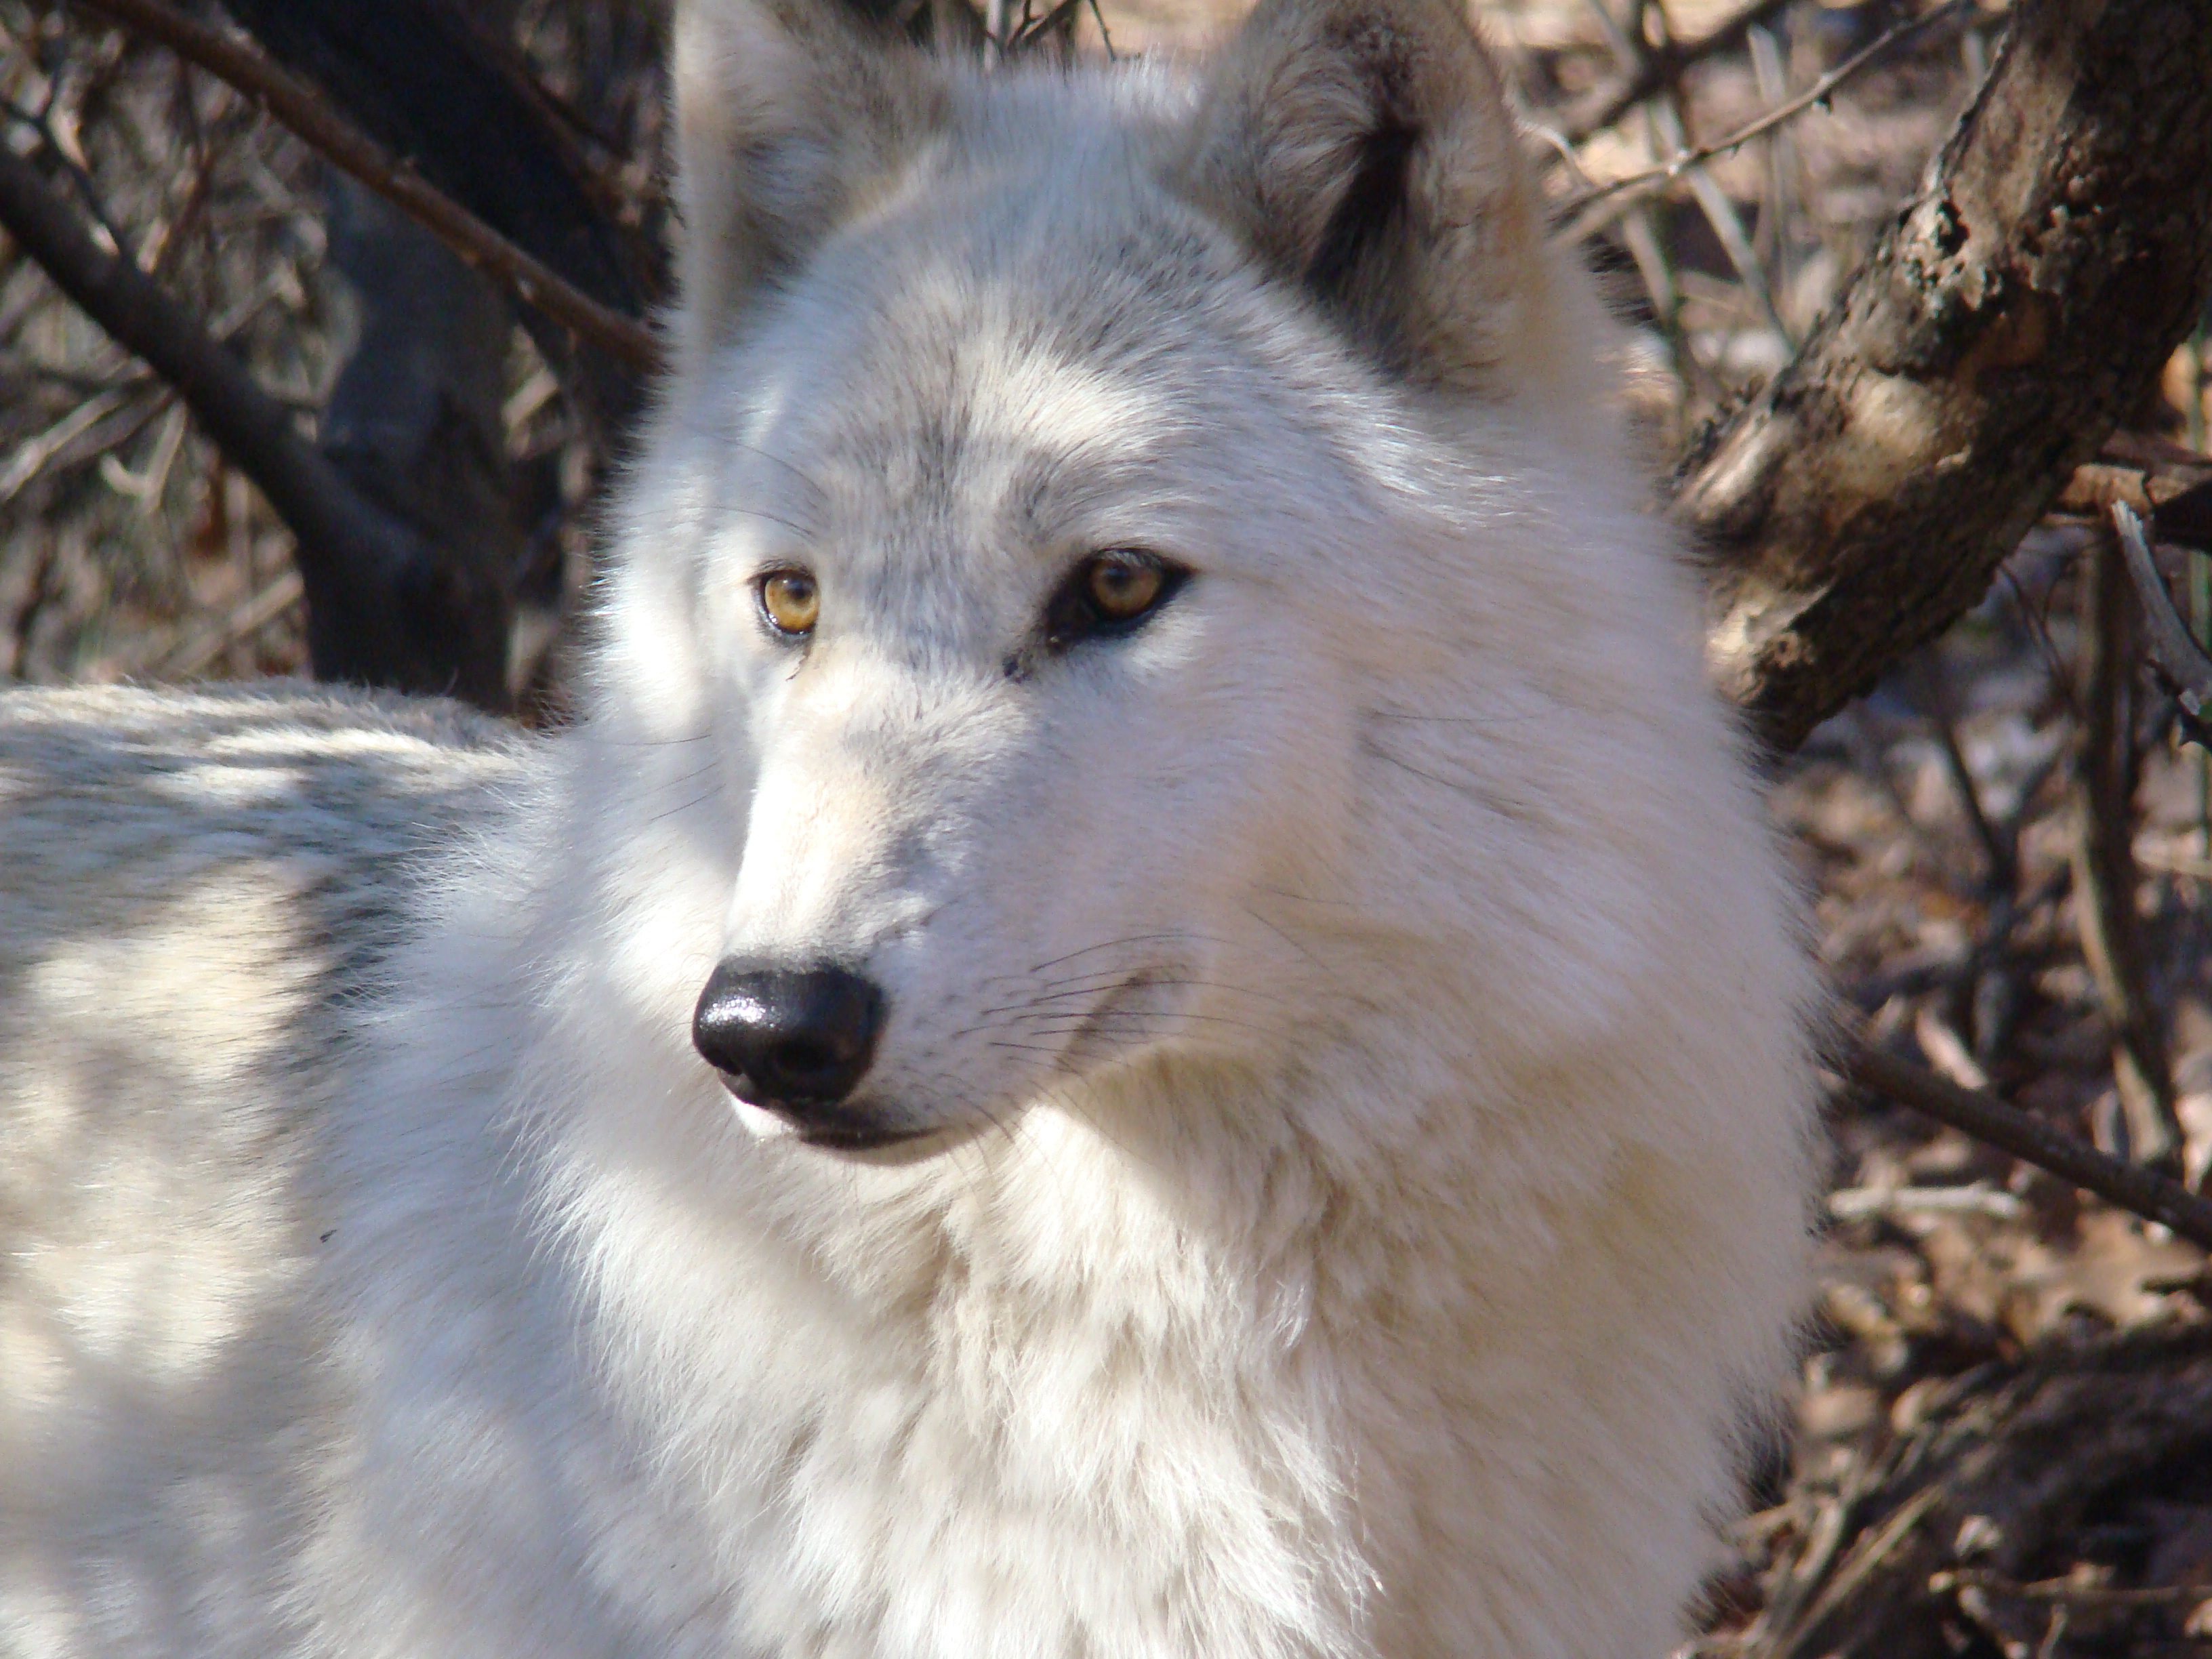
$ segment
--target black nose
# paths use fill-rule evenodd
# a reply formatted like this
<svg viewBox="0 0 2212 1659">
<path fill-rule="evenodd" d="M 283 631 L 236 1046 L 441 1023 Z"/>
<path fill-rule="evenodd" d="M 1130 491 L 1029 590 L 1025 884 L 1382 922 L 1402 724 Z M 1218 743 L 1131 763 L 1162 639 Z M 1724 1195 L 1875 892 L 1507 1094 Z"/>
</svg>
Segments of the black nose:
<svg viewBox="0 0 2212 1659">
<path fill-rule="evenodd" d="M 875 984 L 836 967 L 796 971 L 724 961 L 713 973 L 696 1007 L 693 1026 L 694 1044 L 742 1098 L 766 1107 L 833 1104 L 850 1095 L 871 1065 L 884 1019 L 884 999 Z"/>
</svg>

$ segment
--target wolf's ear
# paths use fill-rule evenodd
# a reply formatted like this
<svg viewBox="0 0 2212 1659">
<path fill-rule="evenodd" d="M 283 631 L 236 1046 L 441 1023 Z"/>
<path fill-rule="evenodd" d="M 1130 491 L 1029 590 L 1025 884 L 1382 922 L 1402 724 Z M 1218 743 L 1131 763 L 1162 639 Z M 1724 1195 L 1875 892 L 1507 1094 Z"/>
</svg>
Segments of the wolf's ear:
<svg viewBox="0 0 2212 1659">
<path fill-rule="evenodd" d="M 1479 391 L 1501 380 L 1504 361 L 1520 355 L 1532 310 L 1544 310 L 1548 266 L 1541 216 L 1497 72 L 1453 0 L 1263 0 L 1215 68 L 1194 132 L 1186 178 L 1199 203 L 1229 225 L 1278 276 L 1300 283 L 1393 370 L 1443 385 Z"/>
<path fill-rule="evenodd" d="M 678 157 L 678 198 L 684 221 L 680 258 L 684 345 L 693 352 L 729 328 L 756 289 L 795 270 L 853 209 L 890 179 L 934 120 L 943 96 L 939 71 L 924 55 L 848 20 L 836 0 L 678 0 L 672 52 Z"/>
</svg>

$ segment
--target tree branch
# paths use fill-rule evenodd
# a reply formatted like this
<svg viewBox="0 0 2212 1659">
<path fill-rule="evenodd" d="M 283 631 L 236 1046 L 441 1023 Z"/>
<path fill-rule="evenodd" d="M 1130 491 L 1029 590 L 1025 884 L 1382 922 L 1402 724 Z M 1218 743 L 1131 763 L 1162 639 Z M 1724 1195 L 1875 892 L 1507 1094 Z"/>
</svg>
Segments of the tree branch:
<svg viewBox="0 0 2212 1659">
<path fill-rule="evenodd" d="M 1751 30 L 1771 20 L 1792 3 L 1792 0 L 1755 0 L 1708 33 L 1693 41 L 1648 49 L 1634 69 L 1613 84 L 1599 88 L 1559 124 L 1559 130 L 1570 143 L 1580 143 L 1619 120 L 1639 104 L 1675 82 L 1688 69 L 1709 58 L 1730 52 L 1744 43 Z"/>
<path fill-rule="evenodd" d="M 240 92 L 330 162 L 411 216 L 470 264 L 483 270 L 546 318 L 642 373 L 659 362 L 659 342 L 650 328 L 595 300 L 430 184 L 337 113 L 317 91 L 260 53 L 197 22 L 161 0 L 75 0 L 76 3 L 143 33 Z"/>
<path fill-rule="evenodd" d="M 2117 536 L 2103 535 L 2089 550 L 2082 574 L 2079 636 L 2082 745 L 2076 760 L 2075 805 L 2072 854 L 2076 920 L 2081 945 L 2110 1031 L 2114 1081 L 2131 1161 L 2179 1170 L 2184 1143 L 2164 1031 L 2151 992 L 2136 908 L 2139 874 L 2132 848 L 2137 763 L 2132 690 L 2137 659 L 2125 556 Z"/>
<path fill-rule="evenodd" d="M 2211 735 L 2207 720 L 2212 720 L 2212 659 L 2197 643 L 2179 615 L 2151 554 L 2140 518 L 2127 502 L 2113 501 L 2110 514 L 2137 599 L 2147 620 L 2148 652 L 2154 669 L 2176 696 L 2185 733 L 2201 744 Z"/>
<path fill-rule="evenodd" d="M 505 689 L 457 686 L 451 661 L 470 659 L 465 646 L 476 608 L 452 574 L 442 573 L 415 532 L 361 498 L 323 456 L 295 430 L 290 412 L 263 392 L 240 364 L 132 263 L 100 249 L 68 204 L 49 187 L 33 162 L 0 144 L 0 225 L 93 319 L 170 383 L 228 458 L 254 482 L 297 538 L 296 557 L 310 607 L 310 647 L 319 678 L 358 680 L 432 692 L 461 690 L 496 706 Z"/>
<path fill-rule="evenodd" d="M 2021 0 L 1996 67 L 1918 193 L 1793 362 L 1692 460 L 1673 508 L 1715 550 L 1708 653 L 1717 679 L 1785 749 L 1980 598 L 1998 564 L 2149 386 L 2212 289 L 2212 7 L 2161 0 Z"/>
<path fill-rule="evenodd" d="M 1666 162 L 1590 188 L 1563 204 L 1554 217 L 1567 223 L 1558 234 L 1577 243 L 1606 228 L 1632 204 L 1665 187 L 1686 173 L 1693 173 L 1704 162 L 1728 155 L 1829 99 L 1848 82 L 1883 60 L 1899 46 L 1971 12 L 1976 0 L 1949 0 L 1925 15 L 1894 27 L 1802 92 L 1785 100 L 1718 140 L 1680 150 Z"/>
<path fill-rule="evenodd" d="M 2198 1196 L 2175 1181 L 2110 1157 L 2075 1137 L 2061 1132 L 1984 1091 L 1966 1090 L 1927 1069 L 1862 1043 L 1845 1060 L 1843 1069 L 1849 1082 L 1935 1118 L 2169 1230 L 2212 1251 L 2212 1201 Z"/>
<path fill-rule="evenodd" d="M 2153 0 L 2021 0 L 1996 65 L 1915 197 L 1791 364 L 1686 464 L 1672 511 L 1714 550 L 1707 653 L 1718 680 L 1785 750 L 1979 599 L 1999 564 L 2141 398 L 2201 312 L 2212 282 L 2212 9 Z M 2212 1204 L 2154 1171 L 2124 1164 L 2001 1101 L 1861 1042 L 1842 1062 L 1850 1082 L 1953 1126 L 2212 1250 Z M 2139 583 L 2157 579 L 2133 523 L 2118 525 Z"/>
</svg>

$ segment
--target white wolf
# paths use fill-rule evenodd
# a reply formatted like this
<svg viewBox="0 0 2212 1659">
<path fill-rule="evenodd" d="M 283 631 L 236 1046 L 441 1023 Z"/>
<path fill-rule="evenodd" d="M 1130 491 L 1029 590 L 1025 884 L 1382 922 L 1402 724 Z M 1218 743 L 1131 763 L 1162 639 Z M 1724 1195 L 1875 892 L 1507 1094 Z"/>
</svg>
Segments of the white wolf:
<svg viewBox="0 0 2212 1659">
<path fill-rule="evenodd" d="M 1814 1098 L 1788 891 L 1729 720 L 1701 682 L 1692 584 L 1607 413 L 1606 330 L 1580 275 L 1553 255 L 1493 70 L 1444 0 L 1269 0 L 1209 71 L 968 72 L 756 0 L 694 0 L 676 28 L 685 248 L 671 378 L 632 480 L 583 721 L 550 741 L 507 737 L 449 711 L 308 692 L 17 695 L 7 701 L 0 1051 L 0 1648 L 11 1655 L 1165 1656 L 1629 1659 L 1674 1640 L 1799 1297 Z"/>
</svg>

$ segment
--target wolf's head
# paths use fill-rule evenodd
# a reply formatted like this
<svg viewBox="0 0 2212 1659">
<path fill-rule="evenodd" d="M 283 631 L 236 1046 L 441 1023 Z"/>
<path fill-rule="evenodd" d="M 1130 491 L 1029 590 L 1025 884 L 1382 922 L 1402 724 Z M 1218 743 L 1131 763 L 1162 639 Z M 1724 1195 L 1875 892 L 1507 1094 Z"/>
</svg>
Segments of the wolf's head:
<svg viewBox="0 0 2212 1659">
<path fill-rule="evenodd" d="M 610 674 L 638 728 L 706 741 L 710 814 L 728 876 L 720 964 L 700 990 L 695 1040 L 764 1133 L 790 1128 L 823 1146 L 942 1145 L 1109 1075 L 1167 1074 L 1188 1058 L 1272 1068 L 1350 1027 L 1371 998 L 1423 999 L 1438 977 L 1489 976 L 1483 1003 L 1504 1031 L 1563 997 L 1617 923 L 1582 878 L 1610 812 L 1556 758 L 1589 735 L 1567 705 L 1590 698 L 1637 726 L 1638 705 L 1695 702 L 1682 641 L 1613 640 L 1597 619 L 1619 605 L 1646 632 L 1682 611 L 1655 557 L 1623 577 L 1548 521 L 1605 495 L 1555 451 L 1614 452 L 1590 396 L 1598 324 L 1578 277 L 1553 261 L 1493 67 L 1446 0 L 1269 0 L 1196 85 L 1149 70 L 981 75 L 849 33 L 830 15 L 758 0 L 691 0 L 677 28 L 684 283 L 672 387 L 633 489 L 632 553 L 614 588 Z"/>
</svg>

